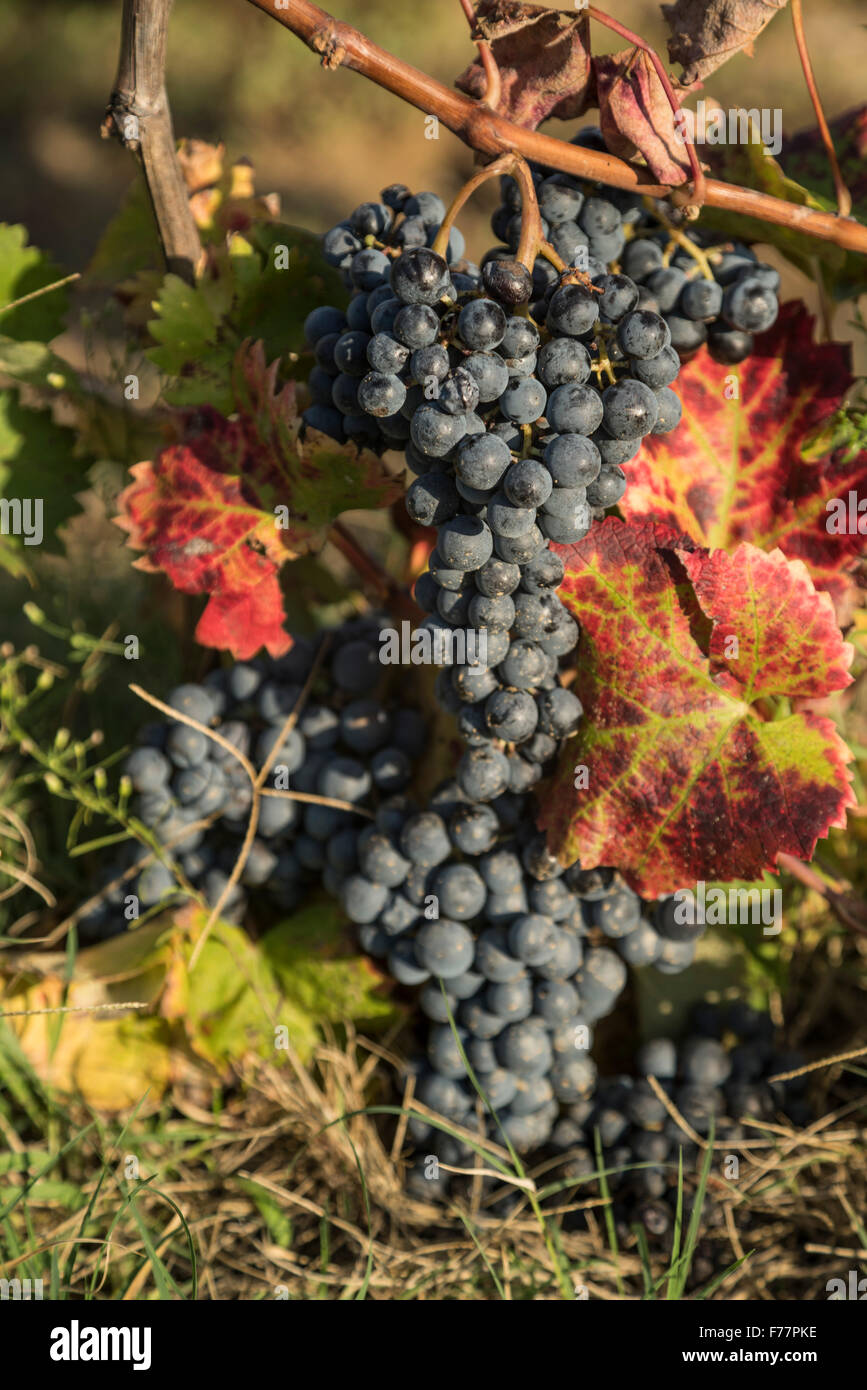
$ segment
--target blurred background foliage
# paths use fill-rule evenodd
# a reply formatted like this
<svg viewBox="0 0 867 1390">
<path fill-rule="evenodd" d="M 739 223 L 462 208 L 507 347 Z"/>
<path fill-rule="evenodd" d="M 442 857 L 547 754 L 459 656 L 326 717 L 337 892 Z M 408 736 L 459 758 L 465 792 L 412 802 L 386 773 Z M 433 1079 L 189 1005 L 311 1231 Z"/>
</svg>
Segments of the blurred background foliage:
<svg viewBox="0 0 867 1390">
<path fill-rule="evenodd" d="M 286 221 L 318 230 L 329 225 L 387 184 L 397 180 L 452 196 L 472 170 L 473 156 L 445 129 L 438 140 L 425 140 L 423 115 L 349 71 L 325 72 L 302 43 L 243 0 L 176 0 L 170 26 L 168 84 L 176 134 L 225 142 L 230 156 L 248 155 L 256 165 L 258 190 L 279 192 Z M 118 0 L 5 0 L 0 12 L 0 146 L 4 171 L 1 217 L 28 225 L 33 243 L 51 250 L 70 269 L 85 265 L 131 177 L 130 158 L 118 147 L 99 140 L 99 125 L 114 75 L 120 14 Z M 331 10 L 401 57 L 449 84 L 474 55 L 457 0 L 335 0 Z M 731 106 L 780 108 L 787 135 L 815 122 L 799 66 L 788 12 L 783 10 L 759 38 L 754 59 L 739 53 L 712 77 L 700 96 Z M 830 119 L 863 100 L 867 59 L 867 28 L 860 0 L 814 0 L 806 5 L 806 25 L 817 81 Z M 612 13 L 666 54 L 667 31 L 657 0 L 621 0 Z M 481 249 L 494 190 L 488 188 L 461 219 L 472 249 Z M 614 51 L 624 45 L 616 35 L 592 24 L 594 52 Z M 806 279 L 789 268 L 783 290 L 809 298 Z M 567 138 L 580 123 L 552 122 L 550 132 Z M 842 335 L 848 313 L 837 312 L 835 326 Z"/>
</svg>

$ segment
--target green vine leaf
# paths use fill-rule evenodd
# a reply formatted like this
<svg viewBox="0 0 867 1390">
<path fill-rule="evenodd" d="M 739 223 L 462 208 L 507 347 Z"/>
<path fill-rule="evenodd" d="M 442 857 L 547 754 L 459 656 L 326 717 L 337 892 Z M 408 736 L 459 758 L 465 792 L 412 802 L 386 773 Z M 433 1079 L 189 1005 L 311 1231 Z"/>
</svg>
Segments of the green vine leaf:
<svg viewBox="0 0 867 1390">
<path fill-rule="evenodd" d="M 68 305 L 68 294 L 65 287 L 48 292 L 14 308 L 8 307 L 18 300 L 62 279 L 65 274 L 49 255 L 28 244 L 28 233 L 21 225 L 0 224 L 0 331 L 6 338 L 47 342 L 63 331 Z"/>
</svg>

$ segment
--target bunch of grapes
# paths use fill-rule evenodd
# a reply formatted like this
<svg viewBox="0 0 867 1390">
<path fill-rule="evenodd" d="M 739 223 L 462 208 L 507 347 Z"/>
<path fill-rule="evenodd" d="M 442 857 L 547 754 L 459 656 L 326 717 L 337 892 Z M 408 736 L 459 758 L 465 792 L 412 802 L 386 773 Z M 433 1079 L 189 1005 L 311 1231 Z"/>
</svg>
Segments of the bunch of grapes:
<svg viewBox="0 0 867 1390">
<path fill-rule="evenodd" d="M 560 739 L 573 732 L 582 712 L 576 696 L 558 684 L 559 661 L 578 643 L 578 628 L 556 593 L 565 571 L 548 544 L 577 542 L 626 488 L 622 464 L 634 456 L 644 436 L 673 429 L 680 419 L 680 402 L 670 387 L 679 366 L 662 316 L 640 307 L 638 286 L 597 260 L 588 274 L 570 269 L 562 274 L 540 255 L 532 273 L 510 254 L 489 253 L 481 267 L 461 259 L 464 239 L 451 233 L 447 258 L 431 249 L 446 211 L 437 196 L 392 186 L 378 203 L 363 204 L 324 237 L 324 252 L 355 290 L 346 313 L 328 306 L 311 313 L 305 327 L 317 361 L 309 382 L 314 402 L 304 416 L 309 425 L 383 449 L 401 447 L 416 477 L 405 501 L 412 520 L 437 529 L 437 545 L 415 591 L 427 628 L 445 651 L 455 628 L 485 636 L 476 657 L 441 674 L 440 701 L 456 716 L 468 748 L 456 775 L 464 793 L 486 803 L 509 791 L 521 794 L 538 782 Z M 602 240 L 596 249 L 614 256 L 615 246 Z"/>
<path fill-rule="evenodd" d="M 754 336 L 771 328 L 778 315 L 779 272 L 773 267 L 759 261 L 751 247 L 739 242 L 716 247 L 712 234 L 696 228 L 684 227 L 681 234 L 704 253 L 712 279 L 690 252 L 680 249 L 671 254 L 668 249 L 669 233 L 664 229 L 635 237 L 624 251 L 623 263 L 644 293 L 644 302 L 665 317 L 671 336 L 671 343 L 681 356 L 689 355 L 706 343 L 711 356 L 723 364 L 736 364 L 749 357 L 754 349 Z"/>
<path fill-rule="evenodd" d="M 282 660 L 242 662 L 171 693 L 171 707 L 216 730 L 258 768 L 270 756 L 293 792 L 352 804 L 358 812 L 321 802 L 264 796 L 255 841 L 224 915 L 241 921 L 249 894 L 260 891 L 288 911 L 318 882 L 342 902 L 363 946 L 401 986 L 416 987 L 429 1028 L 425 1057 L 414 1063 L 419 1099 L 446 1120 L 475 1125 L 468 1062 L 498 1115 L 481 1117 L 481 1130 L 524 1151 L 560 1142 L 580 1120 L 610 1109 L 590 1055 L 593 1024 L 614 1008 L 632 964 L 674 973 L 690 964 L 701 929 L 680 922 L 673 898 L 645 904 L 611 869 L 562 868 L 535 830 L 531 790 L 553 767 L 561 742 L 579 726 L 581 703 L 560 680 L 560 663 L 577 645 L 579 628 L 558 598 L 564 563 L 550 546 L 575 542 L 624 494 L 624 467 L 647 437 L 676 427 L 681 406 L 672 389 L 687 342 L 680 324 L 741 312 L 732 296 L 701 317 L 694 260 L 683 266 L 636 198 L 535 169 L 543 231 L 566 270 L 539 253 L 530 269 L 516 259 L 522 224 L 519 186 L 505 177 L 493 228 L 502 241 L 477 264 L 464 259 L 464 239 L 455 227 L 439 255 L 445 209 L 439 197 L 394 185 L 325 234 L 323 251 L 353 292 L 346 312 L 328 305 L 314 310 L 304 326 L 315 355 L 307 425 L 376 450 L 401 449 L 414 475 L 406 505 L 413 521 L 436 529 L 436 546 L 414 592 L 434 649 L 443 655 L 436 691 L 466 745 L 454 774 L 421 809 L 405 794 L 427 737 L 421 714 L 381 699 L 380 616 L 358 619 L 331 633 L 330 683 L 320 676 L 290 733 L 280 732 L 311 671 L 316 647 L 299 640 Z M 188 882 L 213 905 L 227 887 L 250 812 L 248 774 L 227 748 L 189 725 L 152 726 L 125 767 L 136 794 L 133 810 L 170 854 L 173 863 L 149 862 L 135 878 L 135 893 L 148 909 Z M 416 1117 L 409 1126 L 413 1140 L 447 1162 L 467 1159 L 463 1147 Z M 125 929 L 117 887 L 82 923 L 91 936 Z M 449 640 L 460 629 L 480 639 L 460 662 Z M 678 297 L 664 296 L 655 272 L 679 279 Z M 710 336 L 746 331 L 729 321 Z"/>
<path fill-rule="evenodd" d="M 429 1022 L 427 1061 L 419 1074 L 419 1095 L 444 1118 L 467 1120 L 473 1095 L 459 1050 L 463 1047 L 517 1149 L 535 1149 L 548 1138 L 563 1105 L 588 1097 L 595 1083 L 591 1026 L 611 1011 L 627 980 L 625 960 L 672 970 L 690 963 L 694 943 L 679 939 L 667 903 L 645 904 L 610 870 L 565 869 L 547 852 L 544 836 L 534 832 L 532 798 L 497 783 L 481 795 L 466 775 L 445 781 L 422 810 L 406 793 L 428 737 L 420 712 L 382 698 L 381 616 L 352 620 L 328 634 L 329 648 L 306 702 L 300 703 L 318 647 L 298 637 L 285 658 L 240 662 L 170 692 L 169 706 L 219 736 L 219 740 L 178 719 L 148 726 L 123 767 L 135 793 L 130 809 L 165 849 L 165 858 L 145 863 L 126 886 L 117 884 L 81 922 L 85 938 L 111 936 L 129 927 L 122 908 L 130 889 L 143 909 L 155 909 L 193 886 L 211 906 L 222 897 L 239 852 L 251 808 L 251 780 L 231 748 L 246 756 L 255 770 L 271 757 L 274 787 L 322 800 L 265 795 L 243 873 L 222 911 L 227 920 L 243 921 L 252 894 L 290 912 L 318 884 L 341 901 L 365 952 L 378 959 L 397 984 L 418 988 L 420 1010 Z M 107 871 L 108 880 L 149 852 L 139 844 Z M 423 1141 L 430 1127 L 413 1121 L 413 1138 Z M 286 720 L 299 707 L 297 722 L 287 733 Z M 494 1138 L 500 1125 L 489 1119 L 487 1131 Z"/>
<path fill-rule="evenodd" d="M 664 1036 L 642 1045 L 636 1057 L 636 1074 L 601 1079 L 593 1096 L 570 1106 L 551 1132 L 551 1148 L 564 1154 L 567 1175 L 584 1178 L 596 1170 L 595 1137 L 598 1132 L 605 1168 L 631 1170 L 609 1174 L 608 1181 L 615 1203 L 615 1216 L 625 1232 L 637 1218 L 651 1235 L 662 1237 L 672 1228 L 677 1202 L 679 1150 L 686 1175 L 701 1165 L 702 1150 L 667 1109 L 647 1079 L 651 1074 L 693 1132 L 705 1139 L 713 1122 L 715 1137 L 737 1152 L 739 1143 L 761 1136 L 742 1122 L 748 1119 L 773 1121 L 781 1117 L 798 1126 L 812 1120 L 804 1076 L 781 1082 L 768 1079 L 777 1074 L 798 1070 L 805 1062 L 800 1053 L 775 1049 L 772 1019 L 740 1002 L 724 1007 L 701 1003 L 694 1008 L 690 1034 L 679 1045 Z M 712 1213 L 714 1198 L 709 1192 L 705 1203 Z"/>
<path fill-rule="evenodd" d="M 151 858 L 138 874 L 113 886 L 79 922 L 85 940 L 115 936 L 131 925 L 123 912 L 128 893 L 136 895 L 140 910 L 155 908 L 192 885 L 210 906 L 220 899 L 238 857 L 249 819 L 252 791 L 249 775 L 227 744 L 245 756 L 256 770 L 273 754 L 274 776 L 270 788 L 357 804 L 366 816 L 318 802 L 277 795 L 262 796 L 256 832 L 239 881 L 221 912 L 225 920 L 242 921 L 251 890 L 260 890 L 283 912 L 294 910 L 311 884 L 320 880 L 335 893 L 339 891 L 340 847 L 347 828 L 364 825 L 406 787 L 427 741 L 425 722 L 417 709 L 386 702 L 374 692 L 383 670 L 379 660 L 379 619 L 375 616 L 350 621 L 330 633 L 324 674 L 318 677 L 294 727 L 284 735 L 283 727 L 299 700 L 316 656 L 316 645 L 298 636 L 286 657 L 245 662 L 212 672 L 202 684 L 183 684 L 169 694 L 168 705 L 220 735 L 222 743 L 182 721 L 149 724 L 123 767 L 135 793 L 129 809 L 164 848 L 166 862 L 153 858 L 145 845 L 132 841 L 103 873 L 102 884 L 111 884 L 144 857 Z"/>
<path fill-rule="evenodd" d="M 775 268 L 759 261 L 753 249 L 741 242 L 718 242 L 711 231 L 678 222 L 682 215 L 668 203 L 655 203 L 621 191 L 604 189 L 563 173 L 532 169 L 545 234 L 563 260 L 587 269 L 593 282 L 612 265 L 639 288 L 638 308 L 663 316 L 668 328 L 668 351 L 660 362 L 640 368 L 640 379 L 655 387 L 675 378 L 679 358 L 693 353 L 705 342 L 714 359 L 730 365 L 742 361 L 753 352 L 754 335 L 770 328 L 777 319 L 780 276 Z M 502 203 L 492 217 L 492 228 L 504 244 L 489 255 L 507 258 L 514 254 L 520 235 L 522 195 L 513 179 L 502 180 Z M 540 258 L 534 269 L 534 289 L 543 304 L 556 282 L 550 266 Z M 575 142 L 605 151 L 601 133 L 593 128 L 580 133 Z M 672 377 L 663 381 L 665 363 L 672 369 Z M 536 318 L 542 306 L 533 304 L 530 310 Z"/>
<path fill-rule="evenodd" d="M 760 1133 L 743 1122 L 752 1119 L 807 1124 L 813 1119 L 804 1077 L 772 1082 L 773 1075 L 798 1070 L 804 1063 L 800 1053 L 776 1049 L 770 1017 L 739 1002 L 724 1007 L 700 1003 L 694 1009 L 690 1034 L 678 1045 L 663 1036 L 644 1044 L 637 1053 L 635 1073 L 598 1078 L 581 1095 L 548 1108 L 554 1118 L 551 1127 L 532 1120 L 529 1127 L 546 1132 L 540 1146 L 549 1157 L 561 1156 L 561 1165 L 551 1175 L 580 1182 L 582 1195 L 589 1195 L 588 1181 L 598 1172 L 601 1154 L 619 1237 L 626 1239 L 637 1221 L 651 1238 L 664 1238 L 672 1230 L 678 1201 L 678 1173 L 682 1155 L 684 1213 L 688 1219 L 704 1152 L 671 1114 L 647 1079 L 651 1074 L 694 1134 L 706 1139 L 713 1123 L 715 1137 L 737 1154 L 739 1146 Z M 468 1181 L 430 1167 L 427 1152 L 410 1168 L 409 1185 L 415 1195 L 440 1201 Z M 455 1167 L 472 1167 L 476 1159 L 470 1146 L 413 1121 L 409 1131 L 442 1162 Z M 484 1179 L 494 1211 L 507 1216 L 519 1199 L 513 1194 L 496 1198 L 503 1191 L 497 1179 Z M 493 1064 L 487 1073 L 479 1067 L 481 1087 L 496 1094 L 502 1084 Z M 716 1210 L 715 1196 L 709 1190 L 704 1197 L 705 1224 L 712 1223 Z M 517 1126 L 507 1107 L 499 1114 L 510 1141 Z M 516 1096 L 519 1113 L 527 1090 L 545 1087 L 531 1076 Z M 578 1211 L 566 1218 L 567 1228 L 583 1228 L 584 1214 Z M 447 1045 L 432 1037 L 431 1060 L 443 1053 Z M 488 1132 L 502 1144 L 503 1133 L 491 1123 Z M 560 1191 L 552 1199 L 558 1206 L 564 1199 Z M 479 1045 L 470 1041 L 468 1049 L 480 1053 Z M 454 1103 L 447 1113 L 459 1120 Z"/>
<path fill-rule="evenodd" d="M 592 1097 L 597 1071 L 590 1055 L 594 1023 L 610 1013 L 628 981 L 622 946 L 635 934 L 655 943 L 642 960 L 668 970 L 686 968 L 695 946 L 669 940 L 656 930 L 667 918 L 668 901 L 646 905 L 611 871 L 583 871 L 577 865 L 565 870 L 547 854 L 543 836 L 533 836 L 522 845 L 513 835 L 532 808 L 521 808 L 522 820 L 504 837 L 490 806 L 459 802 L 446 822 L 443 800 L 454 796 L 453 785 L 434 798 L 441 811 L 412 817 L 401 831 L 399 845 L 407 861 L 401 893 L 424 903 L 433 892 L 441 918 L 421 921 L 401 939 L 408 944 L 399 974 L 390 951 L 389 968 L 405 982 L 421 986 L 420 1007 L 430 1020 L 426 1064 L 417 1069 L 416 1094 L 427 1107 L 449 1120 L 471 1125 L 475 1093 L 468 1075 L 468 1063 L 498 1116 L 486 1115 L 484 1132 L 500 1144 L 504 1133 L 519 1152 L 537 1148 L 550 1137 L 562 1108 Z M 454 1141 L 420 1119 L 411 1120 L 410 1136 L 447 1163 L 456 1152 Z M 388 942 L 371 936 L 367 945 L 377 953 L 388 953 Z M 359 895 L 354 885 L 346 897 L 348 912 Z M 458 862 L 449 842 L 465 856 Z"/>
</svg>

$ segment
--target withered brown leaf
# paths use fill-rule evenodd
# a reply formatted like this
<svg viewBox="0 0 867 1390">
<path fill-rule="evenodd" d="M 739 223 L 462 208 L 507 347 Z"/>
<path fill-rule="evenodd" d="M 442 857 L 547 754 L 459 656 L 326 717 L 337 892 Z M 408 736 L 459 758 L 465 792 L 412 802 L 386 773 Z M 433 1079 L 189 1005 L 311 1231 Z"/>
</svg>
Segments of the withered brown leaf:
<svg viewBox="0 0 867 1390">
<path fill-rule="evenodd" d="M 751 56 L 753 42 L 778 12 L 784 7 L 788 0 L 675 0 L 675 4 L 662 4 L 663 14 L 672 32 L 668 47 L 670 59 L 683 65 L 682 85 L 686 87 L 702 81 L 741 49 Z"/>
<path fill-rule="evenodd" d="M 575 119 L 594 103 L 593 75 L 589 51 L 588 18 L 583 13 L 575 17 L 557 11 L 507 0 L 483 0 L 477 10 L 477 36 L 488 39 L 501 74 L 502 91 L 497 113 L 528 129 L 534 129 L 551 116 L 563 119 Z M 486 82 L 483 67 L 477 62 L 472 64 L 455 81 L 459 89 L 478 99 L 485 96 Z"/>
</svg>

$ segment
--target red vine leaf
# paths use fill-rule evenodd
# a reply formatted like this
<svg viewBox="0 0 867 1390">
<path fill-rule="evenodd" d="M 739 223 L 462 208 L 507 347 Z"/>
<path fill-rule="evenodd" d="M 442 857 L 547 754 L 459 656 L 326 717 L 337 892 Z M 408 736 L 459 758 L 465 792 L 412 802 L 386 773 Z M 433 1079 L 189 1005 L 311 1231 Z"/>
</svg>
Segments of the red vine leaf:
<svg viewBox="0 0 867 1390">
<path fill-rule="evenodd" d="M 742 50 L 749 56 L 753 56 L 753 42 L 778 12 L 785 7 L 786 0 L 675 0 L 674 4 L 662 4 L 662 11 L 672 33 L 667 45 L 671 61 L 683 65 L 682 86 L 690 86 L 702 80 L 721 66 L 736 53 Z"/>
<path fill-rule="evenodd" d="M 803 559 L 817 587 L 829 592 L 842 612 L 851 587 L 848 573 L 863 549 L 864 539 L 856 529 L 837 534 L 828 503 L 837 498 L 848 509 L 849 491 L 867 491 L 867 452 L 839 449 L 817 459 L 806 446 L 839 405 L 851 383 L 849 345 L 813 342 L 813 318 L 801 303 L 784 304 L 775 327 L 757 339 L 755 353 L 738 367 L 719 365 L 702 349 L 682 369 L 675 386 L 684 406 L 682 423 L 670 435 L 649 437 L 636 459 L 624 466 L 630 483 L 620 506 L 625 518 L 634 521 L 659 521 L 675 528 L 703 547 L 730 549 L 743 540 L 768 550 L 778 547 L 789 557 Z"/>
<path fill-rule="evenodd" d="M 502 94 L 496 112 L 522 127 L 534 130 L 547 118 L 574 119 L 594 104 L 593 77 L 589 51 L 589 22 L 586 15 L 572 16 L 549 9 L 503 0 L 481 0 L 476 11 L 476 36 L 488 39 L 501 76 Z M 486 95 L 486 80 L 483 67 L 476 61 L 456 79 L 457 88 L 480 100 Z"/>
<path fill-rule="evenodd" d="M 165 447 L 152 462 L 142 462 L 131 469 L 134 481 L 120 496 L 117 523 L 129 532 L 129 546 L 146 552 L 135 564 L 145 571 L 163 570 L 176 588 L 185 593 L 211 595 L 195 633 L 198 642 L 230 651 L 241 659 L 252 656 L 262 645 L 275 656 L 289 648 L 289 638 L 282 626 L 283 610 L 277 572 L 282 555 L 273 551 L 281 544 L 273 519 L 245 500 L 240 478 L 223 472 L 224 457 L 243 449 L 240 426 L 207 409 L 198 416 L 204 428 L 185 443 Z"/>
<path fill-rule="evenodd" d="M 133 481 L 120 496 L 117 523 L 129 533 L 128 545 L 145 553 L 135 564 L 143 570 L 163 570 L 177 589 L 185 593 L 210 595 L 196 632 L 197 641 L 249 658 L 262 646 L 275 656 L 289 649 L 278 572 L 284 562 L 320 547 L 331 524 L 343 510 L 387 506 L 400 491 L 399 481 L 389 475 L 377 457 L 352 445 L 341 446 L 315 431 L 307 431 L 302 441 L 293 382 L 278 388 L 276 363 L 266 367 L 262 345 L 244 344 L 237 354 L 233 382 L 237 411 L 231 420 L 209 406 L 179 415 L 181 437 L 150 460 L 132 468 Z"/>
<path fill-rule="evenodd" d="M 705 552 L 663 525 L 634 526 L 608 517 L 575 546 L 557 547 L 568 567 L 560 595 L 582 626 L 575 690 L 586 709 L 579 733 L 566 745 L 557 770 L 540 797 L 539 824 L 563 864 L 579 859 L 583 867 L 617 864 L 633 887 L 650 897 L 701 879 L 754 879 L 773 867 L 781 851 L 809 860 L 818 837 L 844 823 L 846 807 L 856 804 L 846 767 L 851 756 L 831 721 L 805 710 L 787 714 L 786 700 L 807 701 L 848 685 L 852 648 L 842 641 L 829 597 L 815 591 L 804 564 L 742 544 L 731 554 Z M 578 766 L 587 768 L 587 789 L 574 789 Z"/>
<path fill-rule="evenodd" d="M 640 154 L 659 181 L 671 185 L 683 183 L 689 177 L 689 165 L 683 140 L 675 127 L 673 111 L 662 84 L 647 53 L 633 46 L 619 52 L 593 58 L 601 127 L 608 149 L 617 156 L 630 161 Z"/>
</svg>

